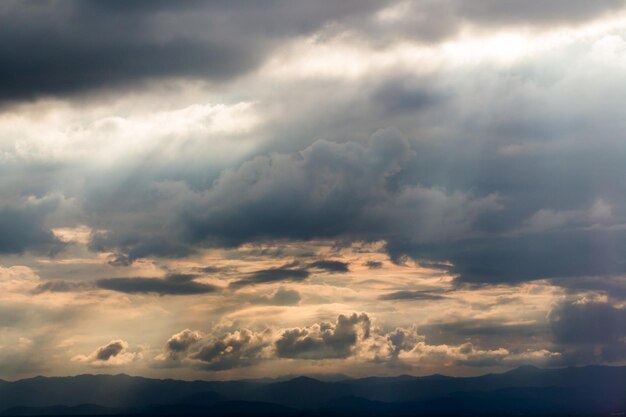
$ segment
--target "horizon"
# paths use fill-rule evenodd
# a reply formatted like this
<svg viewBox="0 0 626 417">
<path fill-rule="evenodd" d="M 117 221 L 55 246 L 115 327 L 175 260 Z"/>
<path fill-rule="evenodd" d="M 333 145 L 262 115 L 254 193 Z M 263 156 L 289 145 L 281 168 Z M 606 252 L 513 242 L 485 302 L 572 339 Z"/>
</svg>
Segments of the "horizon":
<svg viewBox="0 0 626 417">
<path fill-rule="evenodd" d="M 194 379 L 189 380 L 181 379 L 179 381 L 194 382 L 192 381 L 214 382 L 267 380 L 279 380 L 287 378 L 293 379 L 302 378 L 306 378 L 315 379 L 320 381 L 324 381 L 323 379 L 317 379 L 316 376 L 319 377 L 329 376 L 350 379 L 377 378 L 388 378 L 409 377 L 416 378 L 436 376 L 441 376 L 455 378 L 454 376 L 442 374 L 412 375 L 410 374 L 384 375 L 371 375 L 367 377 L 357 378 L 343 374 L 330 374 L 287 374 L 275 377 L 262 377 L 250 379 L 220 380 Z M 170 378 L 149 378 L 139 375 L 134 375 L 123 373 L 114 374 L 106 373 L 83 373 L 85 374 L 62 375 L 52 376 L 38 375 L 25 379 L 42 378 L 70 378 L 82 376 L 124 376 L 134 378 L 142 378 L 160 380 L 172 379 Z M 586 368 L 596 366 L 602 366 L 611 367 L 608 365 L 596 365 L 574 366 L 562 368 L 540 368 L 534 365 L 521 365 L 521 366 L 500 372 L 501 373 L 506 373 L 520 369 L 530 368 L 542 370 L 577 368 Z M 16 382 L 24 379 L 8 380 L 0 379 L 6 382 Z M 476 376 L 490 375 L 491 373 L 481 374 Z"/>
<path fill-rule="evenodd" d="M 112 374 L 110 373 L 90 373 L 67 375 L 56 375 L 52 376 L 38 375 L 27 378 L 12 380 L 0 379 L 0 381 L 12 383 L 32 379 L 36 379 L 73 378 L 85 376 L 96 377 L 125 377 L 163 381 L 170 380 L 185 382 L 254 382 L 263 381 L 288 382 L 297 379 L 305 378 L 327 383 L 331 383 L 340 382 L 344 380 L 359 380 L 371 378 L 386 379 L 394 379 L 407 377 L 416 379 L 423 378 L 437 377 L 454 378 L 475 378 L 492 375 L 502 375 L 511 373 L 519 370 L 530 369 L 540 371 L 554 371 L 572 369 L 601 368 L 626 368 L 626 366 L 606 365 L 593 364 L 589 365 L 573 366 L 553 368 L 542 368 L 535 365 L 521 365 L 517 367 L 499 372 L 492 372 L 470 376 L 456 376 L 437 373 L 433 374 L 416 375 L 412 374 L 382 375 L 371 375 L 364 377 L 354 377 L 343 374 L 287 374 L 274 377 L 245 378 L 241 379 L 214 380 L 212 379 L 179 379 L 169 378 L 147 377 L 140 375 L 134 375 L 123 373 Z M 326 379 L 323 377 L 332 377 L 332 379 Z"/>
<path fill-rule="evenodd" d="M 626 364 L 626 0 L 264 0 L 132 0 L 5 0 L 0 3 L 0 380 L 13 381 L 34 377 L 99 374 L 193 381 L 269 380 L 290 375 L 345 375 L 352 378 L 441 375 L 459 377 L 501 374 L 527 365 L 550 370 Z M 593 405 L 600 395 L 591 384 L 583 394 L 563 384 L 567 394 Z M 558 405 L 558 390 L 527 386 L 520 397 L 537 388 L 547 404 Z M 240 396 L 224 391 L 220 399 L 275 399 L 259 391 Z M 382 401 L 383 394 L 366 392 L 368 401 Z M 463 401 L 479 402 L 472 390 Z M 407 401 L 427 401 L 405 393 Z"/>
</svg>

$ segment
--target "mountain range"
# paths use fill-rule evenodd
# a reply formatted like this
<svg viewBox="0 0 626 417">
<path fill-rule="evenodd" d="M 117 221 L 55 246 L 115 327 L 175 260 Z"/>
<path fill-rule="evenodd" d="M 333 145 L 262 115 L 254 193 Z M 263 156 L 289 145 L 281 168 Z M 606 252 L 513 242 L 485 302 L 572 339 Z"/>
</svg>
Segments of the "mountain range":
<svg viewBox="0 0 626 417">
<path fill-rule="evenodd" d="M 303 376 L 289 379 L 226 381 L 184 381 L 168 379 L 163 380 L 123 375 L 83 375 L 67 377 L 38 377 L 10 382 L 0 380 L 0 416 L 116 415 L 159 416 L 233 416 L 237 415 L 272 416 L 335 416 L 352 415 L 385 416 L 618 416 L 626 413 L 626 367 L 595 366 L 557 369 L 541 369 L 530 366 L 524 366 L 505 373 L 471 377 L 425 376 L 372 377 L 357 379 L 335 376 L 325 380 Z"/>
</svg>

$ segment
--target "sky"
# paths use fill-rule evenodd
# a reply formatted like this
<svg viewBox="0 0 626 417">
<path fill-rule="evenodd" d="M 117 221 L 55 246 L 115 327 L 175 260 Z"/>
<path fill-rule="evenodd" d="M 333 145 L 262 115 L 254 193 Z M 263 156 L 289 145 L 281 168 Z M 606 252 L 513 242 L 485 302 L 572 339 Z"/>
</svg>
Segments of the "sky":
<svg viewBox="0 0 626 417">
<path fill-rule="evenodd" d="M 226 380 L 300 374 L 389 375 L 476 375 L 524 366 L 626 365 L 626 111 L 626 2 L 619 0 L 343 0 L 283 0 L 137 1 L 5 0 L 0 7 L 0 379 L 12 380 L 39 375 L 118 373 L 163 378 Z"/>
</svg>

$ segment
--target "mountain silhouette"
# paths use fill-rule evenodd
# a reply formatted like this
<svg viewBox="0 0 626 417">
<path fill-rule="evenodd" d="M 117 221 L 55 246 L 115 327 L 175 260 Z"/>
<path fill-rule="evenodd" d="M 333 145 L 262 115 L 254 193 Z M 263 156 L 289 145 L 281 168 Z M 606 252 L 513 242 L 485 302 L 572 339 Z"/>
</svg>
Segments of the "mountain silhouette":
<svg viewBox="0 0 626 417">
<path fill-rule="evenodd" d="M 179 416 L 233 416 L 237 415 L 272 416 L 334 416 L 353 415 L 376 416 L 596 416 L 618 415 L 626 411 L 626 367 L 593 366 L 576 368 L 546 369 L 524 366 L 505 373 L 471 377 L 452 377 L 437 375 L 418 377 L 403 375 L 396 377 L 373 377 L 335 381 L 323 381 L 308 377 L 298 377 L 287 380 L 197 381 L 158 380 L 124 375 L 82 375 L 71 377 L 38 377 L 11 382 L 0 381 L 0 416 L 86 416 L 90 415 Z"/>
</svg>

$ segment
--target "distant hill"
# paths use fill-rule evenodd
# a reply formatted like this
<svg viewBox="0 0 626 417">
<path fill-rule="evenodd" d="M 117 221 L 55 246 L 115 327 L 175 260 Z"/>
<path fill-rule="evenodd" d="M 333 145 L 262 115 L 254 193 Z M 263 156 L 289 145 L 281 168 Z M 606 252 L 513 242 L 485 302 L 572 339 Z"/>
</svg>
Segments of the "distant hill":
<svg viewBox="0 0 626 417">
<path fill-rule="evenodd" d="M 526 366 L 504 373 L 465 378 L 448 377 L 437 375 L 422 377 L 402 376 L 322 381 L 308 377 L 299 377 L 288 380 L 214 381 L 186 381 L 149 379 L 124 375 L 83 375 L 72 377 L 39 377 L 12 382 L 0 381 L 0 416 L 122 415 L 167 416 L 228 416 L 232 415 L 315 416 L 363 415 L 368 416 L 515 416 L 618 416 L 626 411 L 626 367 L 591 366 L 578 368 L 542 369 Z"/>
</svg>

